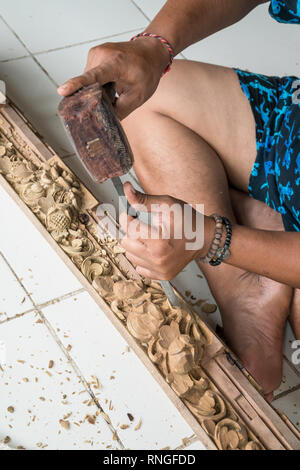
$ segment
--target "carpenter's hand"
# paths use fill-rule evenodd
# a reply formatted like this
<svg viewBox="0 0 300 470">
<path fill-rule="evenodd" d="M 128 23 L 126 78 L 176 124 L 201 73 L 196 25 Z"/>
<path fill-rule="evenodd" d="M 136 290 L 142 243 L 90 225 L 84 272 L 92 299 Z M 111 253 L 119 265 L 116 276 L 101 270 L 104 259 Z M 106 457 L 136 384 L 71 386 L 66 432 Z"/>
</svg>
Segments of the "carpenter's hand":
<svg viewBox="0 0 300 470">
<path fill-rule="evenodd" d="M 156 39 L 148 37 L 146 38 L 140 38 L 134 41 L 115 43 L 107 43 L 94 47 L 89 51 L 87 63 L 85 70 L 83 74 L 69 80 L 63 85 L 58 88 L 58 93 L 64 96 L 70 95 L 80 88 L 97 82 L 102 85 L 113 82 L 119 97 L 116 101 L 115 107 L 117 114 L 120 119 L 124 118 L 151 97 L 157 87 L 163 71 L 169 61 L 169 54 L 167 48 Z"/>
<path fill-rule="evenodd" d="M 122 245 L 125 249 L 127 258 L 137 266 L 137 272 L 148 278 L 160 280 L 169 280 L 176 276 L 190 261 L 202 255 L 206 247 L 203 247 L 203 216 L 186 203 L 168 196 L 151 196 L 135 191 L 130 183 L 125 183 L 124 190 L 128 201 L 137 211 L 151 212 L 152 218 L 152 227 L 131 217 L 122 212 L 120 219 L 121 226 L 126 234 L 122 241 Z"/>
</svg>

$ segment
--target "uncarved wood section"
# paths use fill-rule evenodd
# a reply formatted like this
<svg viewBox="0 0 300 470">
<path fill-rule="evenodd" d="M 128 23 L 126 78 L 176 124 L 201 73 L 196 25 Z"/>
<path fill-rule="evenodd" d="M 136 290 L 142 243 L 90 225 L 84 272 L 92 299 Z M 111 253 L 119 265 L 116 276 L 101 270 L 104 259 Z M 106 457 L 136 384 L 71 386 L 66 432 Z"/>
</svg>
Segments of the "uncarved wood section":
<svg viewBox="0 0 300 470">
<path fill-rule="evenodd" d="M 217 387 L 222 389 L 222 392 L 227 399 L 229 399 L 234 409 L 254 433 L 254 434 L 259 436 L 262 443 L 267 449 L 285 450 L 285 448 L 277 437 L 273 433 L 260 417 L 257 412 L 246 399 L 245 397 L 233 382 L 229 378 L 214 359 L 207 365 L 206 370 L 211 380 L 215 383 Z M 222 355 L 218 359 L 227 361 L 226 356 Z"/>
<path fill-rule="evenodd" d="M 238 373 L 238 370 L 233 366 L 229 364 L 225 356 L 217 356 L 216 361 L 231 379 L 236 386 L 255 410 L 261 418 L 274 433 L 286 448 L 296 450 L 300 450 L 300 441 L 296 436 L 271 406 L 266 401 L 262 395 L 253 387 L 249 387 L 249 383 L 246 377 L 242 374 Z"/>
<path fill-rule="evenodd" d="M 17 109 L 10 106 L 4 105 L 6 106 L 0 106 L 1 113 L 9 122 L 15 129 L 23 139 L 25 143 L 29 145 L 35 153 L 42 156 L 45 161 L 48 160 L 56 154 L 50 147 L 46 146 L 42 141 L 31 128 L 30 124 L 20 113 Z"/>
</svg>

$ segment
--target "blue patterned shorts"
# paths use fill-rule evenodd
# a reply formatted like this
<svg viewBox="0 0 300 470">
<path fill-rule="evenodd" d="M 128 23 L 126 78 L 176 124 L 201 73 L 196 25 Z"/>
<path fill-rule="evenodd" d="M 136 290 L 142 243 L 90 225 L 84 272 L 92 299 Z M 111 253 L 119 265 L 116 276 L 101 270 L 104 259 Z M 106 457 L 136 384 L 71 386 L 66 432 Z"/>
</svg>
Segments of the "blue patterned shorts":
<svg viewBox="0 0 300 470">
<path fill-rule="evenodd" d="M 295 77 L 269 77 L 257 74 L 236 70 L 243 90 L 252 108 L 256 124 L 257 157 L 252 170 L 248 187 L 250 196 L 265 203 L 281 214 L 284 226 L 286 231 L 300 231 L 300 80 Z"/>
</svg>

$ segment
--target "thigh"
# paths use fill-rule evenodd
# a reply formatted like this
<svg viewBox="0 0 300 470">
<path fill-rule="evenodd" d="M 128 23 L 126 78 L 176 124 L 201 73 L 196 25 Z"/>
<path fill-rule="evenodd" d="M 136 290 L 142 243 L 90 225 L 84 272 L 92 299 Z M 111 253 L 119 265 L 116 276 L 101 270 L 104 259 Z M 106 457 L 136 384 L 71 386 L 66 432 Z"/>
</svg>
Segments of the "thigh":
<svg viewBox="0 0 300 470">
<path fill-rule="evenodd" d="M 178 59 L 174 64 L 173 69 L 163 77 L 155 94 L 142 108 L 134 113 L 130 119 L 138 118 L 138 114 L 144 109 L 165 115 L 179 122 L 196 133 L 216 151 L 222 161 L 231 185 L 246 192 L 248 187 L 249 178 L 256 156 L 256 142 L 255 123 L 251 107 L 240 85 L 236 72 L 229 68 Z"/>
</svg>

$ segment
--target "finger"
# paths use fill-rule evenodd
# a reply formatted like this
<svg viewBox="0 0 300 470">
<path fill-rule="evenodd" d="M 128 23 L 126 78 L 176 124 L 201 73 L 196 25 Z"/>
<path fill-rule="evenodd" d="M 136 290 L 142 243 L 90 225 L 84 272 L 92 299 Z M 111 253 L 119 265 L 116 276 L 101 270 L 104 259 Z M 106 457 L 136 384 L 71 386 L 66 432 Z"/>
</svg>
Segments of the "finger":
<svg viewBox="0 0 300 470">
<path fill-rule="evenodd" d="M 136 93 L 132 90 L 125 92 L 121 92 L 120 93 L 118 89 L 116 91 L 118 92 L 119 96 L 114 105 L 116 113 L 120 121 L 124 119 L 125 118 L 143 103 L 138 102 L 136 98 Z"/>
<path fill-rule="evenodd" d="M 151 269 L 149 269 L 142 267 L 137 266 L 136 270 L 138 274 L 145 277 L 149 279 L 158 280 L 166 280 L 162 275 L 156 272 Z"/>
<path fill-rule="evenodd" d="M 139 267 L 141 267 L 145 268 L 149 270 L 153 270 L 153 266 L 146 260 L 129 252 L 126 252 L 126 257 L 130 262 Z"/>
<path fill-rule="evenodd" d="M 147 241 L 147 240 L 151 239 L 152 230 L 156 230 L 154 228 L 142 222 L 137 219 L 130 216 L 124 212 L 120 216 L 120 224 L 122 228 L 127 235 L 127 237 L 133 240 Z"/>
<path fill-rule="evenodd" d="M 81 88 L 92 84 L 97 82 L 101 85 L 103 85 L 114 80 L 113 75 L 112 69 L 106 69 L 108 68 L 98 66 L 86 72 L 79 76 L 72 78 L 58 88 L 58 93 L 63 96 L 67 96 L 73 93 Z"/>
<path fill-rule="evenodd" d="M 149 195 L 136 190 L 130 182 L 126 182 L 124 185 L 124 192 L 127 199 L 130 204 L 137 210 L 141 212 L 151 212 L 154 216 L 158 216 L 161 218 L 160 213 L 161 215 L 161 207 L 166 204 L 168 207 L 170 204 L 170 198 L 167 196 L 161 196 Z"/>
<path fill-rule="evenodd" d="M 145 256 L 146 250 L 145 244 L 138 240 L 133 240 L 127 237 L 124 237 L 121 242 L 122 247 L 129 253 L 139 257 L 142 258 Z"/>
</svg>

